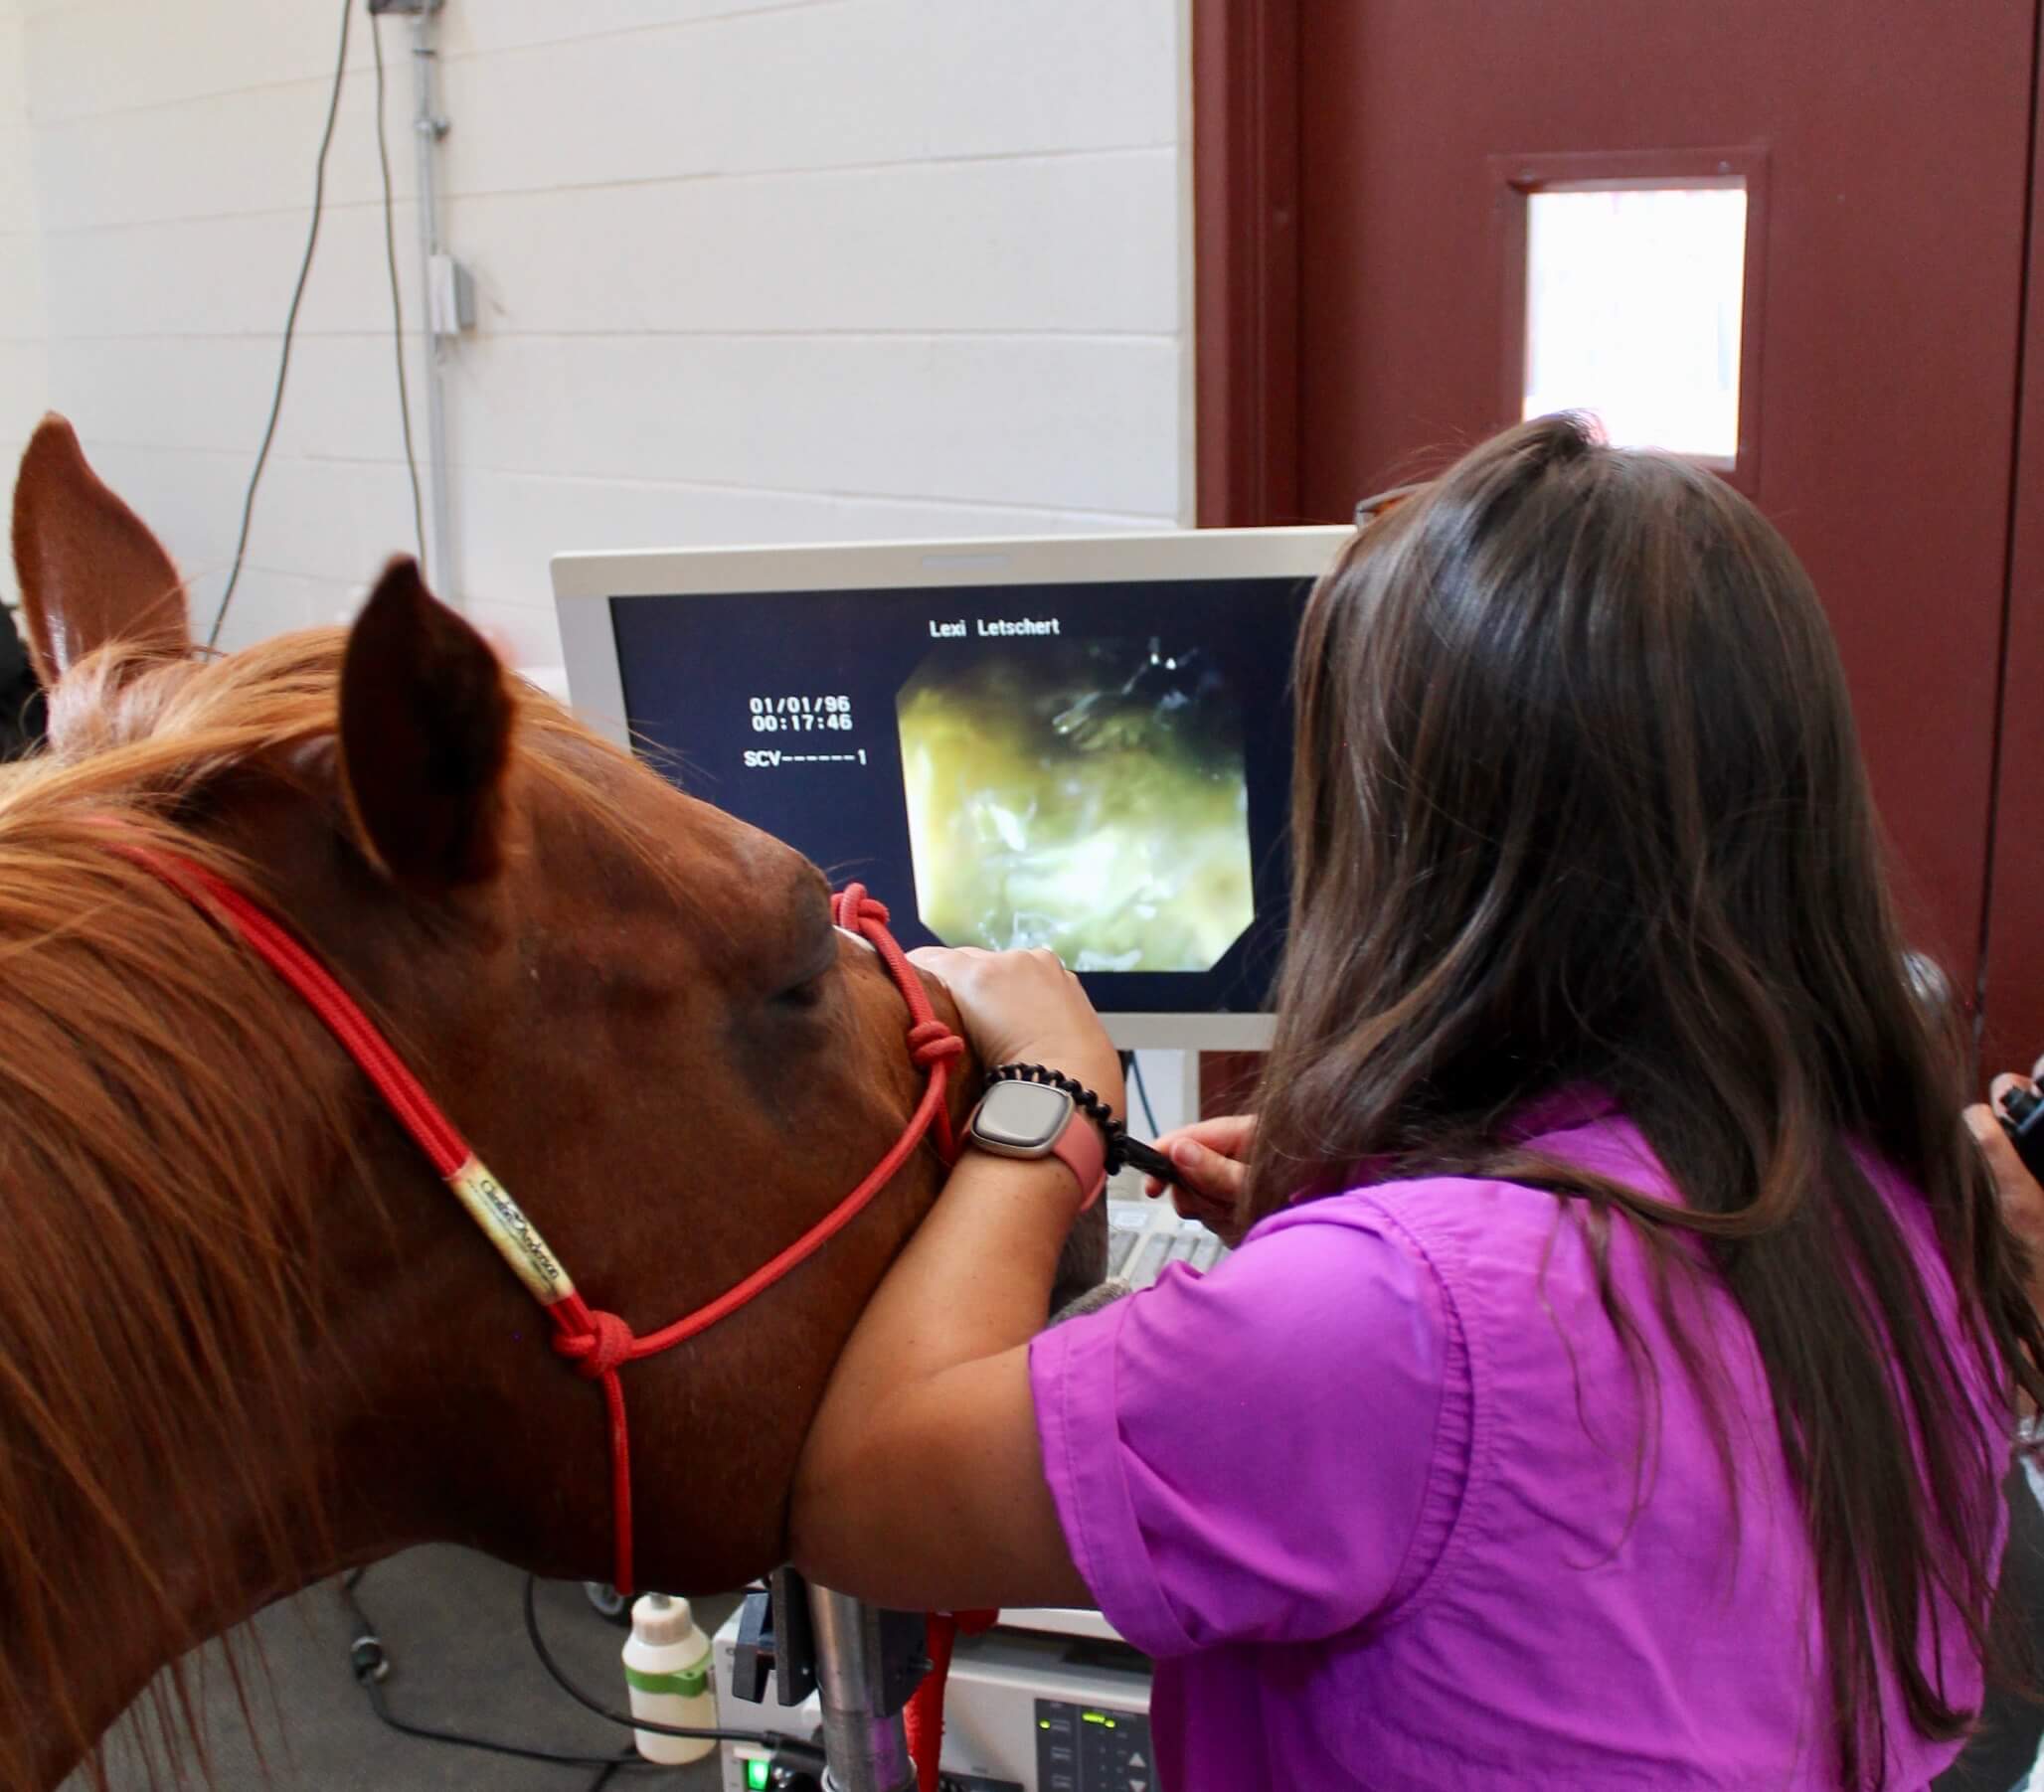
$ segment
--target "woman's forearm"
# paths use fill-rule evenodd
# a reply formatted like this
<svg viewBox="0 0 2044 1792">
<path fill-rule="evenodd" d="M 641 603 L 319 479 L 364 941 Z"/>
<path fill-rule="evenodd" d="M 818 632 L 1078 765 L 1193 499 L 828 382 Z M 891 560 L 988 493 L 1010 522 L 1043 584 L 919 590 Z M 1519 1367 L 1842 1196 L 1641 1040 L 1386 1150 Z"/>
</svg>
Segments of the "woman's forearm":
<svg viewBox="0 0 2044 1792">
<path fill-rule="evenodd" d="M 895 1603 L 939 1606 L 1084 1598 L 1043 1483 L 1027 1381 L 1026 1346 L 1045 1321 L 1060 1252 L 1078 1204 L 1070 1172 L 1057 1162 L 1013 1160 L 972 1152 L 961 1159 L 934 1210 L 882 1282 L 838 1362 L 805 1447 L 790 1510 L 792 1549 L 796 1563 L 834 1587 Z"/>
<path fill-rule="evenodd" d="M 1015 1160 L 969 1150 L 956 1165 L 935 1207 L 880 1285 L 841 1356 L 826 1403 L 878 1401 L 913 1378 L 926 1379 L 951 1367 L 1025 1342 L 1043 1326 L 1062 1248 L 1076 1214 L 1071 1172 L 1054 1160 Z"/>
</svg>

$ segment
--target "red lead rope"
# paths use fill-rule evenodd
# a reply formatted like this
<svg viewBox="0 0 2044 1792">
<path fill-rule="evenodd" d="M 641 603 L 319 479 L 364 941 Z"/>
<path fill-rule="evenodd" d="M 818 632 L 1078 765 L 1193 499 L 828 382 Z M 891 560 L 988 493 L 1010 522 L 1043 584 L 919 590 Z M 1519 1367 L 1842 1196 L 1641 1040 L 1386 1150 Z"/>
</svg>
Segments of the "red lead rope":
<svg viewBox="0 0 2044 1792">
<path fill-rule="evenodd" d="M 912 1023 L 907 1036 L 913 1061 L 928 1074 L 918 1106 L 895 1145 L 846 1198 L 767 1262 L 714 1299 L 664 1328 L 640 1337 L 615 1313 L 588 1306 L 540 1235 L 368 1018 L 314 954 L 259 903 L 193 861 L 117 840 L 112 849 L 149 871 L 239 936 L 302 998 L 373 1083 L 390 1109 L 554 1321 L 554 1349 L 602 1387 L 608 1413 L 614 1529 L 614 1584 L 620 1593 L 632 1592 L 632 1518 L 627 1415 L 618 1371 L 623 1364 L 659 1354 L 714 1326 L 789 1273 L 856 1218 L 893 1178 L 932 1130 L 946 1164 L 956 1155 L 945 1098 L 950 1060 L 963 1054 L 964 1042 L 935 1015 L 924 986 L 887 928 L 888 910 L 855 883 L 834 898 L 836 924 L 863 937 L 877 950 L 908 1006 Z"/>
<path fill-rule="evenodd" d="M 941 1746 L 944 1728 L 944 1695 L 955 1642 L 959 1635 L 975 1636 L 989 1629 L 998 1619 L 998 1610 L 929 1614 L 926 1623 L 926 1653 L 931 1666 L 905 1711 L 906 1741 L 918 1772 L 918 1792 L 939 1792 Z"/>
</svg>

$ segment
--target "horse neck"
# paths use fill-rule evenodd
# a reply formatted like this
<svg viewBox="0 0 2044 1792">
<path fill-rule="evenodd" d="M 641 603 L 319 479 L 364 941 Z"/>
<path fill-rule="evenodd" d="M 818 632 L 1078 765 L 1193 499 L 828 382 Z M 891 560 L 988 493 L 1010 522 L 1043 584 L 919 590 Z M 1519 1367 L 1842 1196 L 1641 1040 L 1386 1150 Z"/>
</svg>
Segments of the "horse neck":
<svg viewBox="0 0 2044 1792">
<path fill-rule="evenodd" d="M 74 1482 L 60 1506 L 0 1515 L 0 1523 L 36 1540 L 53 1597 L 36 1609 L 0 1595 L 0 1668 L 9 1684 L 10 1732 L 30 1740 L 27 1778 L 0 1741 L 0 1788 L 54 1786 L 146 1688 L 155 1708 L 136 1737 L 173 1755 L 188 1707 L 179 1657 L 277 1599 L 345 1566 L 374 1561 L 414 1543 L 443 1539 L 492 1546 L 461 1517 L 492 1476 L 516 1472 L 453 1416 L 473 1401 L 495 1414 L 502 1406 L 434 1346 L 445 1314 L 488 1307 L 501 1279 L 493 1258 L 464 1227 L 450 1240 L 409 1218 L 445 1220 L 448 1203 L 396 1147 L 371 1152 L 374 1168 L 336 1166 L 320 1184 L 316 1205 L 335 1222 L 311 1254 L 322 1267 L 301 1285 L 302 1321 L 268 1341 L 275 1357 L 264 1369 L 296 1391 L 287 1405 L 249 1397 L 230 1357 L 215 1369 L 197 1366 L 177 1405 L 147 1439 L 85 1437 L 80 1454 L 98 1460 L 92 1495 Z M 102 1264 L 50 1265 L 71 1286 L 88 1286 Z M 140 1455 L 156 1461 L 153 1477 L 133 1472 Z M 575 1387 L 573 1377 L 546 1375 L 546 1384 Z M 134 1422 L 125 1414 L 107 1414 L 110 1429 Z"/>
<path fill-rule="evenodd" d="M 0 985 L 0 1228 L 15 1241 L 0 1266 L 0 1788 L 52 1785 L 168 1661 L 311 1578 L 445 1529 L 426 1480 L 348 1473 L 355 1452 L 385 1447 L 389 1390 L 405 1386 L 432 1304 L 477 1299 L 486 1256 L 464 1235 L 454 1249 L 433 1224 L 445 1203 L 317 1025 L 213 934 L 156 905 L 125 926 L 168 928 L 155 967 L 125 966 L 142 987 L 118 990 L 128 952 L 91 939 L 64 972 L 71 1003 L 58 1011 L 30 953 Z M 174 1684 L 159 1689 L 159 1713 L 187 1706 Z M 400 1399 L 397 1422 L 419 1423 Z"/>
</svg>

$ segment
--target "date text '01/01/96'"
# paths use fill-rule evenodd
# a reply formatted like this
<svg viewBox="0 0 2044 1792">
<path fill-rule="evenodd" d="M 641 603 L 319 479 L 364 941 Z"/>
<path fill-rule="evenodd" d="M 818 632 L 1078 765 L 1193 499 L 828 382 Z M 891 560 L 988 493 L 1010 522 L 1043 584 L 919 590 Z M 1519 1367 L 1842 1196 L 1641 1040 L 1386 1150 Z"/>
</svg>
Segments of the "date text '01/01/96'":
<svg viewBox="0 0 2044 1792">
<path fill-rule="evenodd" d="M 852 705 L 848 694 L 815 695 L 785 695 L 770 697 L 753 697 L 747 701 L 751 715 L 841 714 L 849 716 Z"/>
</svg>

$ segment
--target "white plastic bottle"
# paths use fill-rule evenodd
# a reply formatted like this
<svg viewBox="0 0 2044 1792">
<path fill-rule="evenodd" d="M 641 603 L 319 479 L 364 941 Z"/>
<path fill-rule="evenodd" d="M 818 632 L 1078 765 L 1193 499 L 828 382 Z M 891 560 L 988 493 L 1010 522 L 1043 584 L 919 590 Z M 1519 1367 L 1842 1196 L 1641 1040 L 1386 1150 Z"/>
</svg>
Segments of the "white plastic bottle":
<svg viewBox="0 0 2044 1792">
<path fill-rule="evenodd" d="M 718 1720 L 712 1685 L 712 1644 L 695 1623 L 688 1600 L 656 1592 L 643 1595 L 632 1606 L 632 1632 L 621 1653 L 633 1716 L 647 1721 L 684 1727 L 711 1728 Z M 687 1739 L 641 1729 L 633 1731 L 638 1752 L 648 1761 L 676 1766 L 704 1759 L 716 1748 L 714 1739 Z"/>
</svg>

